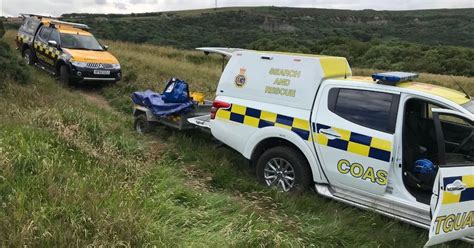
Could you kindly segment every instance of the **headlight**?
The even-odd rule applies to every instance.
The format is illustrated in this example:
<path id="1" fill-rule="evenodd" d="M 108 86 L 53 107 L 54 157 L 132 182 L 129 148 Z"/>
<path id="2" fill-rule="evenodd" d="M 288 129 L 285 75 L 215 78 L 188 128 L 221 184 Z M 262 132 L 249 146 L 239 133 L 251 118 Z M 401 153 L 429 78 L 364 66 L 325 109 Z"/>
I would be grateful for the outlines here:
<path id="1" fill-rule="evenodd" d="M 121 65 L 119 64 L 111 64 L 113 69 L 121 69 Z"/>
<path id="2" fill-rule="evenodd" d="M 71 62 L 72 65 L 76 67 L 80 67 L 82 68 L 87 67 L 87 63 L 85 62 L 80 62 L 75 61 Z"/>

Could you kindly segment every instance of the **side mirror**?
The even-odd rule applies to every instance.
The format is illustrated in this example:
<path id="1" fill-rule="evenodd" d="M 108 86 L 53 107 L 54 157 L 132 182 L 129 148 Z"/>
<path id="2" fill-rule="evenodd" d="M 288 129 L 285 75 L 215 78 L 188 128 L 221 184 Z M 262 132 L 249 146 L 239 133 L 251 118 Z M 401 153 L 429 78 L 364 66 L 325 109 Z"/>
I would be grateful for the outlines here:
<path id="1" fill-rule="evenodd" d="M 103 49 L 106 50 L 108 50 L 109 46 L 105 45 L 103 45 Z"/>
<path id="2" fill-rule="evenodd" d="M 57 42 L 53 40 L 49 40 L 48 43 L 48 45 L 56 48 L 58 47 L 58 43 Z"/>

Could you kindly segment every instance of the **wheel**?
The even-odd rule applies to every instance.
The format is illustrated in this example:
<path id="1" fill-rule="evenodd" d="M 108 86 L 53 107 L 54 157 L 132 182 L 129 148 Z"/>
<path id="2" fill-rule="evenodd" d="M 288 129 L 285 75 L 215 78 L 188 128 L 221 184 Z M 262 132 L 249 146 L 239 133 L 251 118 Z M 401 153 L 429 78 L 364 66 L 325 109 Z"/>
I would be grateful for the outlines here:
<path id="1" fill-rule="evenodd" d="M 137 132 L 141 134 L 145 134 L 151 132 L 152 130 L 152 125 L 149 123 L 145 114 L 139 114 L 135 119 L 134 123 L 134 127 Z"/>
<path id="2" fill-rule="evenodd" d="M 35 61 L 34 62 L 34 57 L 30 49 L 26 49 L 23 53 L 23 58 L 26 64 L 29 65 L 33 65 Z"/>
<path id="3" fill-rule="evenodd" d="M 275 147 L 268 150 L 263 153 L 258 160 L 257 165 L 257 177 L 260 182 L 268 186 L 278 188 L 278 190 L 286 192 L 290 191 L 295 192 L 301 192 L 305 191 L 309 188 L 311 181 L 311 172 L 308 163 L 302 154 L 287 146 L 278 146 L 280 147 Z"/>
<path id="4" fill-rule="evenodd" d="M 59 81 L 64 85 L 70 85 L 71 82 L 70 77 L 70 73 L 68 67 L 66 65 L 62 65 L 60 68 L 60 70 Z"/>

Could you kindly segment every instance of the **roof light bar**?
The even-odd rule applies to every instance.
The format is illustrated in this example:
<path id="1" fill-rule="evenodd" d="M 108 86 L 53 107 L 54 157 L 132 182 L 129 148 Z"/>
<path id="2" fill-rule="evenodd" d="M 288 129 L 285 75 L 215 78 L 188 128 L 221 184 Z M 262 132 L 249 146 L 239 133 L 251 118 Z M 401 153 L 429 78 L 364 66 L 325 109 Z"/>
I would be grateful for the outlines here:
<path id="1" fill-rule="evenodd" d="M 419 75 L 415 73 L 401 72 L 386 72 L 382 73 L 377 73 L 372 75 L 373 80 L 380 84 L 392 85 L 393 86 L 400 82 L 405 82 L 410 81 L 416 79 Z"/>
<path id="2" fill-rule="evenodd" d="M 36 14 L 32 14 L 20 13 L 19 15 L 23 17 L 32 17 L 47 18 L 54 18 L 56 17 L 43 15 Z"/>
<path id="3" fill-rule="evenodd" d="M 86 30 L 88 30 L 90 29 L 88 25 L 84 24 L 68 22 L 64 21 L 55 20 L 51 20 L 50 22 L 51 24 L 60 25 L 69 25 L 75 28 Z"/>

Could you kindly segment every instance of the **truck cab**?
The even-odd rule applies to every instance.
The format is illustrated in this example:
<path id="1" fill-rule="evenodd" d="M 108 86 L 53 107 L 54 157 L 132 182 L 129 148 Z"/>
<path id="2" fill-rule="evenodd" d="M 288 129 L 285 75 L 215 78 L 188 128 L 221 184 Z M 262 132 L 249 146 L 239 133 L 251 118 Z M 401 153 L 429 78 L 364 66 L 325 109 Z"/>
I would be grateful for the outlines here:
<path id="1" fill-rule="evenodd" d="M 219 81 L 209 124 L 213 136 L 237 151 L 255 165 L 258 180 L 264 184 L 285 191 L 296 191 L 314 187 L 319 194 L 352 205 L 377 212 L 430 230 L 430 236 L 427 246 L 459 238 L 472 242 L 474 234 L 474 101 L 465 93 L 435 85 L 416 82 L 417 74 L 396 72 L 377 74 L 371 78 L 353 77 L 347 59 L 339 57 L 217 48 L 199 48 L 207 53 L 215 52 L 230 58 Z"/>
<path id="2" fill-rule="evenodd" d="M 16 42 L 18 49 L 22 54 L 25 61 L 28 65 L 35 65 L 44 70 L 54 75 L 58 75 L 61 82 L 65 84 L 87 82 L 91 81 L 96 82 L 118 82 L 121 78 L 121 67 L 119 62 L 112 54 L 107 51 L 107 46 L 102 45 L 89 31 L 88 25 L 61 21 L 49 17 L 34 15 L 23 15 L 23 22 L 18 31 Z"/>

